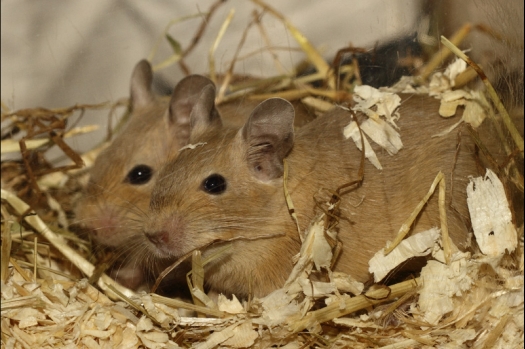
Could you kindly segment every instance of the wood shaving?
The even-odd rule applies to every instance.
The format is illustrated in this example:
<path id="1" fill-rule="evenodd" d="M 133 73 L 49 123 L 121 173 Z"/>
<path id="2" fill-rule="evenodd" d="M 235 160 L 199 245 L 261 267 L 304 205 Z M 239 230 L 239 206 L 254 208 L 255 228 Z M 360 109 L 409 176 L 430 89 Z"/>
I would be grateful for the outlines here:
<path id="1" fill-rule="evenodd" d="M 214 298 L 204 292 L 201 280 L 193 277 L 195 304 L 154 294 L 136 293 L 121 288 L 104 274 L 94 287 L 83 277 L 91 275 L 95 267 L 88 259 L 89 244 L 64 232 L 69 214 L 63 198 L 77 196 L 86 179 L 81 169 L 67 168 L 33 177 L 43 196 L 42 204 L 34 200 L 29 207 L 24 200 L 31 198 L 27 172 L 20 171 L 20 166 L 6 167 L 2 163 L 2 265 L 1 302 L 2 348 L 21 348 L 261 348 L 276 347 L 289 349 L 310 347 L 393 348 L 408 347 L 429 348 L 522 348 L 524 344 L 524 280 L 523 227 L 520 235 L 512 225 L 506 197 L 501 183 L 494 173 L 472 180 L 468 190 L 473 228 L 481 253 L 461 252 L 454 246 L 444 252 L 438 228 L 403 239 L 409 228 L 402 227 L 395 249 L 385 257 L 383 248 L 370 262 L 376 281 L 383 278 L 393 267 L 411 257 L 424 255 L 430 259 L 418 277 L 395 284 L 366 286 L 343 273 L 329 271 L 333 251 L 327 239 L 336 240 L 336 233 L 325 229 L 323 214 L 317 217 L 305 232 L 299 232 L 304 241 L 292 271 L 284 286 L 261 299 L 255 298 L 242 301 L 222 295 Z M 365 135 L 365 155 L 379 170 L 381 166 L 371 148 L 368 137 L 394 155 L 403 146 L 394 124 L 398 118 L 399 92 L 431 94 L 442 100 L 443 116 L 451 115 L 461 105 L 464 109 L 462 120 L 476 127 L 491 108 L 481 91 L 452 89 L 467 66 L 457 59 L 442 73 L 432 73 L 448 54 L 442 49 L 424 68 L 418 77 L 404 77 L 392 87 L 376 89 L 363 85 L 354 89 L 354 109 L 365 113 L 369 118 L 359 125 Z M 316 49 L 284 16 L 260 0 L 255 0 L 257 6 L 283 22 L 318 71 L 306 77 L 282 76 L 257 81 L 238 90 L 225 96 L 224 100 L 239 98 L 264 98 L 277 95 L 301 98 L 303 102 L 319 111 L 330 110 L 336 103 L 349 102 L 350 90 L 336 90 L 333 71 Z M 106 105 L 78 106 L 56 110 L 28 109 L 1 116 L 25 126 L 30 118 L 59 121 L 80 109 L 110 107 Z M 51 138 L 26 139 L 26 147 L 42 156 Z M 343 131 L 361 149 L 361 137 L 357 123 L 353 121 Z M 180 60 L 187 53 L 172 46 L 175 53 L 160 64 L 168 65 Z M 88 167 L 106 143 L 81 156 Z M 465 25 L 452 40 L 456 43 L 470 31 L 471 25 Z M 315 88 L 307 83 L 324 78 L 329 89 Z M 407 223 L 414 219 L 426 201 L 422 200 Z M 66 132 L 62 124 L 59 129 L 63 137 L 74 134 Z M 431 195 L 439 180 L 438 176 L 427 196 Z M 6 144 L 12 144 L 15 150 L 18 143 L 10 138 Z M 182 149 L 191 149 L 205 144 L 193 144 Z"/>
<path id="2" fill-rule="evenodd" d="M 402 263 L 410 258 L 429 255 L 440 237 L 440 231 L 436 228 L 432 228 L 432 229 L 413 235 L 403 240 L 392 252 L 385 256 L 385 249 L 383 248 L 375 254 L 369 262 L 369 272 L 374 275 L 374 281 L 378 282 L 384 278 L 388 273 Z"/>
<path id="3" fill-rule="evenodd" d="M 343 133 L 346 138 L 352 138 L 357 148 L 362 152 L 361 134 L 357 125 L 356 121 L 351 121 L 349 125 L 344 128 Z M 382 166 L 376 154 L 372 148 L 367 138 L 364 137 L 365 156 L 377 169 L 382 170 Z"/>
<path id="4" fill-rule="evenodd" d="M 179 149 L 179 153 L 180 152 L 187 149 L 194 149 L 200 146 L 203 146 L 207 144 L 206 142 L 202 142 L 200 143 L 192 144 L 188 144 L 185 146 Z"/>
<path id="5" fill-rule="evenodd" d="M 493 257 L 501 256 L 507 252 L 512 252 L 517 248 L 518 238 L 516 229 L 512 222 L 512 216 L 503 185 L 497 176 L 490 170 L 487 171 L 484 177 L 471 178 L 467 188 L 467 202 L 477 243 L 484 254 Z"/>

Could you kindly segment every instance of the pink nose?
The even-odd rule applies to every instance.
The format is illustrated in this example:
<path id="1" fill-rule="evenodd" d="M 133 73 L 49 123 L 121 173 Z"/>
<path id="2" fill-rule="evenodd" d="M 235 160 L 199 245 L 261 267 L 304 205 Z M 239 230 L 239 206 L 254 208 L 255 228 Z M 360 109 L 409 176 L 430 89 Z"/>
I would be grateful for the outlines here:
<path id="1" fill-rule="evenodd" d="M 145 232 L 145 235 L 148 239 L 151 242 L 157 247 L 162 249 L 167 247 L 169 242 L 169 235 L 167 231 L 163 230 L 164 231 L 152 232 Z"/>

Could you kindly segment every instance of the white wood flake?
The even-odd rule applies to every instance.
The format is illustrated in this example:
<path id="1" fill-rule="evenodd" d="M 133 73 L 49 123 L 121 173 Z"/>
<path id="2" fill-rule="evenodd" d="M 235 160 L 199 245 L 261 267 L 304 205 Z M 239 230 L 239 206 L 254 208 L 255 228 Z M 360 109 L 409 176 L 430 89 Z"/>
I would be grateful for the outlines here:
<path id="1" fill-rule="evenodd" d="M 494 257 L 500 256 L 504 254 L 506 250 L 511 252 L 516 249 L 518 241 L 516 229 L 512 223 L 512 217 L 503 186 L 501 182 L 494 172 L 489 169 L 484 177 L 472 178 L 467 188 L 467 201 L 475 236 L 478 244 L 482 252 L 486 255 Z"/>
<path id="2" fill-rule="evenodd" d="M 223 294 L 219 294 L 217 304 L 218 302 L 218 310 L 232 314 L 246 313 L 244 312 L 246 312 L 244 308 L 239 301 L 235 295 L 232 295 L 232 299 L 230 300 L 225 296 Z"/>
<path id="3" fill-rule="evenodd" d="M 391 155 L 396 154 L 403 146 L 399 133 L 391 126 L 381 119 L 376 120 L 368 119 L 363 122 L 360 126 L 363 131 L 376 143 L 386 150 Z"/>
<path id="4" fill-rule="evenodd" d="M 345 127 L 343 133 L 346 138 L 351 138 L 354 142 L 358 149 L 362 151 L 361 134 L 359 130 L 355 121 L 351 121 L 350 124 Z M 372 148 L 367 138 L 363 136 L 363 141 L 365 149 L 365 156 L 377 169 L 382 170 L 382 166 L 379 161 L 376 154 Z"/>
<path id="5" fill-rule="evenodd" d="M 433 228 L 409 237 L 404 240 L 393 250 L 385 257 L 383 248 L 374 255 L 369 262 L 369 272 L 374 274 L 374 281 L 378 282 L 384 278 L 389 272 L 408 259 L 413 257 L 429 255 L 432 251 L 432 249 L 439 238 L 440 234 L 440 230 L 436 228 Z"/>

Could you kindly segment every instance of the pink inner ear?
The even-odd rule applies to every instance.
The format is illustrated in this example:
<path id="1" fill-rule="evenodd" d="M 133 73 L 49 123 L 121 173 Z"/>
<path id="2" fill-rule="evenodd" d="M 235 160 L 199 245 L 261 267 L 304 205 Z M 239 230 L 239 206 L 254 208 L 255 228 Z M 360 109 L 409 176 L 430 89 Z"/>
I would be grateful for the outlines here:
<path id="1" fill-rule="evenodd" d="M 255 177 L 263 181 L 268 181 L 282 177 L 283 173 L 283 167 L 282 163 L 277 162 L 274 158 L 267 157 L 266 159 L 261 159 L 261 163 L 255 164 L 253 168 Z"/>
<path id="2" fill-rule="evenodd" d="M 247 153 L 247 160 L 254 171 L 257 178 L 267 181 L 283 176 L 283 159 L 292 150 L 294 135 L 293 124 L 295 112 L 293 106 L 286 100 L 279 98 L 273 98 L 260 103 L 254 110 L 247 121 L 242 130 L 242 135 L 245 142 L 248 146 Z"/>

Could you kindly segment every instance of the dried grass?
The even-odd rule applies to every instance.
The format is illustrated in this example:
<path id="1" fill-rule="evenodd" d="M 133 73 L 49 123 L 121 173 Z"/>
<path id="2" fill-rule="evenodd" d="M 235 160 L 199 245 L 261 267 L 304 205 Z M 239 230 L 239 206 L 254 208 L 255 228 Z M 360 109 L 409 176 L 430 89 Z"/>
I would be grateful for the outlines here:
<path id="1" fill-rule="evenodd" d="M 2 122 L 10 121 L 2 133 L 2 154 L 20 152 L 22 161 L 15 160 L 2 162 L 2 176 L 1 339 L 3 348 L 127 348 L 230 347 L 234 348 L 259 347 L 303 348 L 307 347 L 356 348 L 514 348 L 523 347 L 524 339 L 523 307 L 524 285 L 523 228 L 518 246 L 514 252 L 493 256 L 460 252 L 453 246 L 441 249 L 431 241 L 433 259 L 425 266 L 418 277 L 391 286 L 375 285 L 366 289 L 347 275 L 329 272 L 330 282 L 311 281 L 308 276 L 316 263 L 328 267 L 332 259 L 333 239 L 328 218 L 322 214 L 302 238 L 303 246 L 290 277 L 283 288 L 262 299 L 251 299 L 244 302 L 219 296 L 214 301 L 203 292 L 203 264 L 199 251 L 194 252 L 191 281 L 194 304 L 153 294 L 137 294 L 120 286 L 104 274 L 96 278 L 96 288 L 84 277 L 92 277 L 98 267 L 89 262 L 92 257 L 90 244 L 67 230 L 72 218 L 72 208 L 85 182 L 85 171 L 78 171 L 83 161 L 89 167 L 101 147 L 82 155 L 76 154 L 61 139 L 92 131 L 93 127 L 66 129 L 66 119 L 85 110 L 106 108 L 111 114 L 124 100 L 114 104 L 80 105 L 56 110 L 30 109 L 10 113 L 3 107 Z M 322 113 L 341 101 L 350 101 L 351 79 L 347 78 L 343 88 L 337 89 L 334 71 L 301 33 L 280 14 L 260 1 L 254 0 L 263 10 L 282 20 L 318 72 L 306 77 L 282 76 L 233 85 L 225 79 L 220 91 L 236 91 L 230 94 L 220 94 L 219 102 L 248 96 L 257 100 L 277 96 L 298 99 Z M 44 154 L 56 143 L 74 163 L 64 167 L 55 167 L 44 159 Z M 429 78 L 444 56 L 440 51 L 420 72 L 411 89 L 429 88 L 422 81 Z M 161 65 L 174 64 L 191 51 L 191 47 L 165 60 Z M 309 82 L 320 78 L 324 80 L 326 89 L 313 88 Z M 389 247 L 386 254 L 403 241 L 403 227 L 399 239 Z M 203 24 L 196 35 L 195 45 L 206 28 Z M 513 136 L 520 149 L 523 157 L 523 140 Z M 265 33 L 259 16 L 254 16 L 260 31 Z M 464 36 L 471 26 L 465 26 L 457 36 Z M 346 69 L 357 74 L 355 63 Z M 293 212 L 293 204 L 287 196 L 289 207 Z M 433 188 L 443 181 L 437 178 Z M 209 19 L 218 2 L 207 15 Z M 233 74 L 234 61 L 228 74 Z M 440 198 L 445 191 L 440 187 Z"/>

